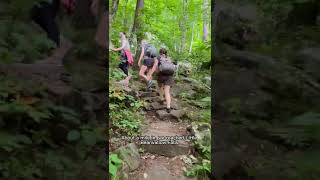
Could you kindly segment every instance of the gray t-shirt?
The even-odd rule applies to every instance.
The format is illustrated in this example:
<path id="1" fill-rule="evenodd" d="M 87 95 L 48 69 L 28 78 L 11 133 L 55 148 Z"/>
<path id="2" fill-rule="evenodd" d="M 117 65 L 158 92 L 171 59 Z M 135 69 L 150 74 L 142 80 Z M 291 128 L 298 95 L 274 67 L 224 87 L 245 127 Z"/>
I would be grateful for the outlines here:
<path id="1" fill-rule="evenodd" d="M 124 50 L 130 50 L 130 46 L 128 40 L 126 38 L 122 38 L 121 41 L 121 48 Z"/>

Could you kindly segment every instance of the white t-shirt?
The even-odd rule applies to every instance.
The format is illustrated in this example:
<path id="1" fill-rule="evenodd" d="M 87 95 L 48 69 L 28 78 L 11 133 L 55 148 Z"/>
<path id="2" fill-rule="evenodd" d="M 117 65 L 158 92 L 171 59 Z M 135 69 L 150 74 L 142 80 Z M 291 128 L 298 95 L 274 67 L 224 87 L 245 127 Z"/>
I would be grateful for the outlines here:
<path id="1" fill-rule="evenodd" d="M 130 50 L 130 46 L 128 40 L 125 38 L 121 38 L 121 48 L 124 50 Z"/>

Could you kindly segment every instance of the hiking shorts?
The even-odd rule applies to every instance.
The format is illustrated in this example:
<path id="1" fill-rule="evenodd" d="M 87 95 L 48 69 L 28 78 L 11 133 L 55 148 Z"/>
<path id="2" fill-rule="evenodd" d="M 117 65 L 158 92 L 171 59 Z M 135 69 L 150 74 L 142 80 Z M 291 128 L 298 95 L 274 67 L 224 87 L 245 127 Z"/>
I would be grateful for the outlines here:
<path id="1" fill-rule="evenodd" d="M 119 65 L 119 67 L 128 77 L 129 65 L 128 61 L 122 61 Z"/>
<path id="2" fill-rule="evenodd" d="M 145 59 L 144 57 L 143 65 L 147 66 L 148 68 L 152 68 L 152 67 L 154 63 L 154 59 L 150 57 L 146 57 Z"/>
<path id="3" fill-rule="evenodd" d="M 129 63 L 125 54 L 122 50 L 120 53 L 121 61 L 120 65 L 119 63 L 119 68 L 128 76 L 129 67 Z"/>
<path id="4" fill-rule="evenodd" d="M 55 42 L 57 46 L 60 46 L 60 34 L 58 26 L 56 22 L 55 21 L 55 17 L 57 13 L 57 9 L 55 8 L 53 4 L 42 2 L 40 6 L 36 5 L 32 8 L 31 12 L 31 16 L 32 20 L 40 26 L 47 34 L 48 38 Z"/>
<path id="5" fill-rule="evenodd" d="M 158 84 L 159 86 L 164 85 L 172 86 L 174 82 L 173 75 L 167 75 L 159 73 L 158 72 L 157 78 Z"/>

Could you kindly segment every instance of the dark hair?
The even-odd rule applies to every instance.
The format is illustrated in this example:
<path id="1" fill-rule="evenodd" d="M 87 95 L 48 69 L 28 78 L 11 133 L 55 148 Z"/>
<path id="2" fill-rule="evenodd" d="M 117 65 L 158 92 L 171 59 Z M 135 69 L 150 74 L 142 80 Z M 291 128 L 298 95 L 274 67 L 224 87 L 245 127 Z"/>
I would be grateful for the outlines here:
<path id="1" fill-rule="evenodd" d="M 167 50 L 165 48 L 161 48 L 159 52 L 161 56 L 163 53 L 166 57 L 167 55 Z"/>
<path id="2" fill-rule="evenodd" d="M 124 32 L 120 32 L 123 33 L 127 38 L 127 34 Z"/>

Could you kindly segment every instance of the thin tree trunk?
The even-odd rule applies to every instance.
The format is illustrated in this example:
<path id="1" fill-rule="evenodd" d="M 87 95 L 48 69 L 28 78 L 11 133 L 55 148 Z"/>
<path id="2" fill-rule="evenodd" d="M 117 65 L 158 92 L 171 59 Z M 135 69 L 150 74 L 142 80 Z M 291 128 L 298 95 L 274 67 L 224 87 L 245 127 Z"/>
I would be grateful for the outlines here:
<path id="1" fill-rule="evenodd" d="M 137 33 L 138 29 L 142 26 L 141 25 L 142 21 L 141 23 L 142 17 L 141 19 L 142 15 L 142 12 L 141 12 L 144 6 L 144 0 L 137 0 L 136 6 L 135 15 L 134 21 L 133 28 L 132 32 L 135 33 Z"/>
<path id="2" fill-rule="evenodd" d="M 140 55 L 140 47 L 141 41 L 143 37 L 142 25 L 142 21 L 143 13 L 142 11 L 144 6 L 144 0 L 137 0 L 135 14 L 133 26 L 132 31 L 132 37 L 134 33 L 135 35 L 136 33 L 137 41 L 138 48 L 135 55 L 135 68 L 139 67 L 137 65 L 138 59 Z"/>
<path id="3" fill-rule="evenodd" d="M 183 6 L 182 5 L 183 9 L 183 14 L 181 23 L 180 27 L 181 25 L 181 31 L 182 35 L 181 40 L 181 44 L 179 52 L 181 52 L 185 50 L 186 35 L 187 29 L 186 25 L 187 23 L 187 0 L 182 0 Z"/>
<path id="4" fill-rule="evenodd" d="M 189 53 L 193 52 L 192 51 L 192 49 L 194 34 L 194 27 L 195 23 L 193 22 L 192 30 L 192 34 L 190 46 Z"/>
<path id="5" fill-rule="evenodd" d="M 128 0 L 126 0 L 125 3 L 125 5 L 123 9 L 124 18 L 123 19 L 123 29 L 127 29 L 129 33 L 129 28 L 127 27 L 129 23 L 129 20 L 128 22 L 130 15 L 128 18 L 127 15 L 126 11 L 127 13 L 127 8 Z"/>
<path id="6" fill-rule="evenodd" d="M 203 3 L 203 41 L 206 42 L 208 41 L 208 37 L 209 37 L 208 33 L 209 25 L 209 4 L 208 0 L 204 0 Z"/>
<path id="7" fill-rule="evenodd" d="M 112 24 L 112 23 L 114 20 L 118 9 L 119 1 L 120 0 L 112 0 L 112 7 L 109 19 L 110 24 Z"/>

